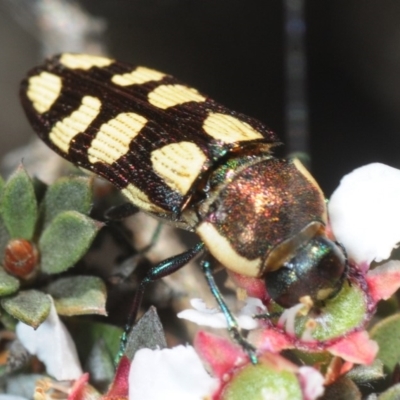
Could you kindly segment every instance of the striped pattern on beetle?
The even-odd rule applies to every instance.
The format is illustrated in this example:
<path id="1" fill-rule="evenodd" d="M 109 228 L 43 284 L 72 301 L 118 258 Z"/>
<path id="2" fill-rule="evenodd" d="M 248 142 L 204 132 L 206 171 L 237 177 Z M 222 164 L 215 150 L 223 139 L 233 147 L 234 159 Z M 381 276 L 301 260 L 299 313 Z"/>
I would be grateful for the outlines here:
<path id="1" fill-rule="evenodd" d="M 168 75 L 145 67 L 136 67 L 103 57 L 75 54 L 63 54 L 47 60 L 45 64 L 32 70 L 22 84 L 21 99 L 29 120 L 44 142 L 66 159 L 105 178 L 118 187 L 132 204 L 166 222 L 197 233 L 211 254 L 230 270 L 251 277 L 264 278 L 273 298 L 285 308 L 297 302 L 302 295 L 309 295 L 315 300 L 323 300 L 338 291 L 345 276 L 345 257 L 341 249 L 327 237 L 325 228 L 327 220 L 324 197 L 317 183 L 299 162 L 275 158 L 270 151 L 279 141 L 275 134 L 254 119 L 228 109 L 203 94 Z"/>

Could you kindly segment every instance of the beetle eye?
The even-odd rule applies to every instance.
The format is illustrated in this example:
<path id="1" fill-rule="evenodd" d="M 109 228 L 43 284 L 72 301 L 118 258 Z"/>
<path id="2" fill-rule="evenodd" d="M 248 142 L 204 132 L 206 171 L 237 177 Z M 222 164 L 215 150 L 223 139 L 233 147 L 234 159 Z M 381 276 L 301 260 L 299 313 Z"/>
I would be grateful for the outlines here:
<path id="1" fill-rule="evenodd" d="M 340 288 L 346 272 L 346 258 L 341 248 L 329 239 L 323 236 L 316 236 L 303 245 L 292 258 L 286 261 L 280 268 L 265 275 L 265 281 L 267 290 L 272 299 L 283 307 L 288 308 L 298 303 L 300 298 L 309 295 L 314 302 L 322 301 L 334 296 Z"/>

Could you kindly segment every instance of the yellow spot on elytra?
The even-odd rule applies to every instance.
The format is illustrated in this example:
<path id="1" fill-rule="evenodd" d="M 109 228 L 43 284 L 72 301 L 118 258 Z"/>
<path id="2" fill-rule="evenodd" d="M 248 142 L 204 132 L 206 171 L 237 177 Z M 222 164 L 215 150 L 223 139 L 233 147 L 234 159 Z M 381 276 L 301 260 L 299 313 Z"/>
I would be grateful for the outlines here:
<path id="1" fill-rule="evenodd" d="M 135 68 L 132 72 L 127 73 L 118 75 L 114 75 L 111 80 L 114 83 L 121 86 L 126 86 L 134 84 L 143 84 L 150 81 L 157 81 L 162 79 L 166 75 L 158 71 L 139 66 L 139 67 Z"/>
<path id="2" fill-rule="evenodd" d="M 158 87 L 148 94 L 148 101 L 153 105 L 159 108 L 164 109 L 189 102 L 193 101 L 198 102 L 202 102 L 206 100 L 206 98 L 198 93 L 195 89 L 183 85 L 175 84 L 173 85 L 162 85 Z"/>
<path id="3" fill-rule="evenodd" d="M 56 123 L 49 134 L 49 138 L 53 144 L 65 153 L 68 153 L 71 140 L 78 134 L 85 131 L 99 113 L 102 104 L 98 98 L 89 96 L 84 96 L 78 109 L 74 111 L 71 115 Z"/>
<path id="4" fill-rule="evenodd" d="M 67 67 L 71 69 L 80 69 L 87 70 L 93 67 L 104 67 L 108 66 L 114 62 L 114 60 L 104 57 L 85 54 L 81 54 L 63 53 L 60 58 L 60 63 Z"/>
<path id="5" fill-rule="evenodd" d="M 201 172 L 207 158 L 203 151 L 194 143 L 184 141 L 182 142 L 170 144 L 151 152 L 151 160 L 153 169 L 158 175 L 162 177 L 166 184 L 174 190 L 184 195 L 188 192 L 195 180 Z"/>
<path id="6" fill-rule="evenodd" d="M 43 71 L 39 75 L 33 76 L 29 79 L 28 84 L 27 97 L 32 101 L 32 105 L 38 113 L 43 113 L 49 110 L 59 96 L 62 88 L 62 81 L 60 77 L 49 72 Z"/>
<path id="7" fill-rule="evenodd" d="M 131 141 L 135 138 L 146 123 L 147 119 L 136 113 L 121 113 L 116 117 L 103 124 L 94 138 L 88 151 L 88 159 L 92 164 L 99 161 L 111 164 L 117 160 L 128 152 Z"/>
<path id="8" fill-rule="evenodd" d="M 165 213 L 165 210 L 153 204 L 150 200 L 146 194 L 133 184 L 130 184 L 125 188 L 120 191 L 127 197 L 127 199 L 143 211 L 159 213 Z"/>
<path id="9" fill-rule="evenodd" d="M 220 140 L 226 143 L 232 143 L 234 142 L 251 140 L 263 138 L 263 135 L 255 129 L 250 126 L 249 124 L 229 115 L 218 113 L 210 113 L 203 123 L 203 128 L 207 134 L 217 140 Z"/>
<path id="10" fill-rule="evenodd" d="M 226 237 L 220 234 L 212 223 L 207 222 L 203 222 L 196 228 L 196 232 L 204 243 L 212 255 L 227 268 L 232 271 L 246 276 L 255 277 L 259 277 L 261 270 L 261 259 L 259 258 L 251 260 L 244 257 L 238 254 Z"/>

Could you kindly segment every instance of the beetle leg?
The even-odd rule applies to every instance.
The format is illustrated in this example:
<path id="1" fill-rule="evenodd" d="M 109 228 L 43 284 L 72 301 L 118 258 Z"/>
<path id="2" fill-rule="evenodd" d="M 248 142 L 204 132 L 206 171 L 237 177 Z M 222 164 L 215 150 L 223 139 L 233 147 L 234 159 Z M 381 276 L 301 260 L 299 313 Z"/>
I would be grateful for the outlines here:
<path id="1" fill-rule="evenodd" d="M 237 322 L 235 318 L 232 314 L 223 297 L 218 287 L 215 282 L 210 266 L 210 262 L 204 260 L 200 263 L 210 289 L 219 306 L 225 317 L 228 326 L 228 330 L 231 336 L 245 351 L 248 355 L 250 359 L 253 364 L 257 364 L 258 360 L 257 361 L 256 351 L 255 347 L 250 344 L 242 335 L 239 327 Z"/>
<path id="2" fill-rule="evenodd" d="M 118 362 L 124 353 L 126 346 L 128 337 L 132 327 L 137 317 L 145 290 L 148 285 L 156 280 L 160 279 L 173 273 L 183 267 L 198 254 L 204 251 L 204 243 L 200 242 L 190 249 L 182 253 L 169 258 L 150 268 L 145 277 L 141 281 L 136 291 L 135 295 L 124 331 L 121 337 L 120 348 L 115 361 Z"/>

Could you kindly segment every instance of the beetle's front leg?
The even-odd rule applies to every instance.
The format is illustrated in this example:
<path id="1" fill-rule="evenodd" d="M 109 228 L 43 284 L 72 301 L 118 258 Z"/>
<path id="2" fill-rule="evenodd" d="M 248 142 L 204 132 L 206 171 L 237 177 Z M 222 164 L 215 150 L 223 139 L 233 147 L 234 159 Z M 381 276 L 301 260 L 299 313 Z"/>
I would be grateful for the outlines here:
<path id="1" fill-rule="evenodd" d="M 200 242 L 190 249 L 182 253 L 167 259 L 161 262 L 149 269 L 145 277 L 141 281 L 136 291 L 135 295 L 124 331 L 121 338 L 120 348 L 116 358 L 117 363 L 124 353 L 128 336 L 131 329 L 137 317 L 146 287 L 151 283 L 155 281 L 171 274 L 183 267 L 197 255 L 203 252 L 205 247 L 203 242 Z"/>
<path id="2" fill-rule="evenodd" d="M 205 260 L 201 262 L 202 269 L 205 275 L 207 282 L 212 293 L 225 317 L 227 322 L 228 330 L 232 338 L 245 350 L 253 364 L 257 364 L 258 360 L 257 361 L 256 351 L 255 347 L 250 344 L 242 335 L 239 327 L 237 322 L 235 318 L 232 314 L 223 297 L 218 287 L 215 282 L 210 266 L 210 262 Z"/>

